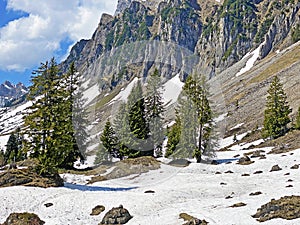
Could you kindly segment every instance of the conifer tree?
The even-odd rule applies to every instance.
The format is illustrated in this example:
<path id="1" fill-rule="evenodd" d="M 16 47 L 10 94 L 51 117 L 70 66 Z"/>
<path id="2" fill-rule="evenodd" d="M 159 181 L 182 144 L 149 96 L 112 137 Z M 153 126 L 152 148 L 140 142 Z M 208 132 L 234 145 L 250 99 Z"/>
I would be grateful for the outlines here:
<path id="1" fill-rule="evenodd" d="M 22 144 L 23 138 L 20 133 L 20 128 L 18 128 L 15 132 L 11 134 L 6 145 L 6 150 L 4 156 L 5 163 L 14 163 L 25 159 L 26 157 L 26 155 L 21 151 L 22 149 Z"/>
<path id="2" fill-rule="evenodd" d="M 141 81 L 139 80 L 133 88 L 129 96 L 127 105 L 128 109 L 128 117 L 132 143 L 131 143 L 130 147 L 134 153 L 135 150 L 138 156 L 153 156 L 153 149 L 148 150 L 147 140 L 149 136 L 149 128 L 146 120 L 145 107 L 145 103 L 143 95 L 142 86 Z"/>
<path id="3" fill-rule="evenodd" d="M 132 143 L 130 136 L 130 130 L 128 114 L 126 102 L 125 104 L 124 102 L 120 104 L 118 112 L 114 120 L 113 125 L 113 129 L 115 130 L 118 141 L 118 145 L 117 147 L 119 151 L 119 156 L 121 160 L 126 156 L 133 157 L 137 157 L 136 152 L 134 153 L 130 150 L 129 145 L 130 147 Z"/>
<path id="4" fill-rule="evenodd" d="M 175 124 L 170 128 L 168 128 L 168 135 L 167 133 L 168 139 L 166 149 L 165 157 L 167 158 L 171 156 L 175 151 L 180 140 L 181 132 L 181 124 L 180 119 L 177 115 L 176 117 Z"/>
<path id="5" fill-rule="evenodd" d="M 295 129 L 296 129 L 300 130 L 300 108 L 299 106 L 298 111 L 296 116 L 296 120 Z"/>
<path id="6" fill-rule="evenodd" d="M 265 138 L 269 137 L 272 138 L 276 138 L 283 135 L 288 131 L 287 126 L 290 121 L 289 114 L 292 112 L 287 102 L 287 97 L 283 89 L 283 85 L 280 83 L 279 79 L 276 75 L 272 82 L 268 91 L 267 103 L 266 104 L 266 109 L 264 113 L 264 118 L 263 137 Z"/>
<path id="7" fill-rule="evenodd" d="M 200 76 L 200 78 L 198 81 L 191 76 L 189 76 L 182 90 L 185 91 L 194 104 L 196 109 L 198 129 L 198 141 L 197 148 L 194 153 L 194 156 L 197 160 L 197 162 L 201 162 L 201 158 L 202 154 L 207 152 L 211 147 L 210 139 L 212 130 L 213 123 L 212 118 L 212 112 L 208 98 L 209 96 L 208 84 L 207 83 L 204 76 Z"/>
<path id="8" fill-rule="evenodd" d="M 162 94 L 163 88 L 161 80 L 159 73 L 157 69 L 155 69 L 154 73 L 149 76 L 147 84 L 146 96 L 145 100 L 146 112 L 146 117 L 150 132 L 151 137 L 150 139 L 156 156 L 158 157 L 162 156 L 162 144 L 164 136 L 163 125 L 163 118 L 164 106 L 162 98 Z"/>
<path id="9" fill-rule="evenodd" d="M 120 158 L 120 156 L 119 151 L 117 147 L 118 143 L 118 140 L 109 120 L 106 121 L 105 127 L 101 136 L 100 139 L 103 145 L 103 146 L 112 157 L 116 158 Z"/>
<path id="10" fill-rule="evenodd" d="M 30 88 L 28 96 L 28 100 L 32 101 L 32 105 L 25 116 L 24 121 L 24 132 L 27 136 L 24 147 L 25 151 L 30 152 L 31 156 L 37 158 L 39 161 L 38 172 L 45 175 L 51 175 L 59 167 L 67 168 L 68 167 L 72 167 L 77 158 L 80 154 L 78 150 L 74 136 L 74 130 L 72 124 L 73 83 L 70 83 L 70 75 L 60 75 L 57 65 L 53 57 L 50 62 L 42 63 L 39 69 L 35 71 L 35 75 L 32 79 L 32 85 Z M 69 72 L 73 74 L 75 71 Z"/>
<path id="11" fill-rule="evenodd" d="M 176 158 L 191 158 L 193 157 L 193 153 L 196 151 L 197 147 L 197 114 L 196 110 L 195 105 L 191 98 L 189 98 L 184 91 L 180 97 L 179 96 L 178 103 L 178 114 L 180 118 L 180 141 L 175 152 L 174 152 L 172 156 Z"/>

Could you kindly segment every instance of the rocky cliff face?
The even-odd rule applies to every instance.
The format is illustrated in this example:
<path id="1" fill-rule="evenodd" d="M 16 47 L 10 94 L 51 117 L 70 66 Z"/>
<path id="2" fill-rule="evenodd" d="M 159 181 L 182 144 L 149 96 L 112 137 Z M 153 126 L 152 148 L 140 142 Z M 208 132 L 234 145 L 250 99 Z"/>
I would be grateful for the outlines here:
<path id="1" fill-rule="evenodd" d="M 15 85 L 8 81 L 6 81 L 2 84 L 0 84 L 0 107 L 3 107 L 5 104 L 13 99 L 16 99 L 21 97 L 25 95 L 28 91 L 27 87 L 25 87 L 25 85 L 21 83 L 19 83 Z"/>
<path id="2" fill-rule="evenodd" d="M 295 39 L 292 34 L 299 23 L 299 9 L 300 5 L 299 1 L 255 0 L 234 0 L 216 1 L 210 0 L 206 1 L 200 0 L 167 0 L 163 1 L 157 0 L 145 1 L 119 0 L 115 17 L 104 14 L 91 40 L 82 40 L 74 46 L 68 59 L 62 65 L 66 69 L 71 61 L 75 61 L 78 69 L 84 76 L 101 77 L 100 88 L 113 88 L 119 83 L 129 79 L 135 75 L 146 77 L 156 66 L 164 77 L 169 78 L 179 73 L 183 78 L 194 70 L 198 73 L 208 74 L 212 77 L 242 59 L 245 54 L 261 45 L 260 54 L 260 59 L 264 58 L 272 51 L 291 45 Z"/>

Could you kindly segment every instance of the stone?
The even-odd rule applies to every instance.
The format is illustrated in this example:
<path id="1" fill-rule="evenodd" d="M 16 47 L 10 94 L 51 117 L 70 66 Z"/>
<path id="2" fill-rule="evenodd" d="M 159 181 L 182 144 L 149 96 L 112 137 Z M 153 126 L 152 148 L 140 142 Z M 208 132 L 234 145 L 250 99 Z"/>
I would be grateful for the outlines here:
<path id="1" fill-rule="evenodd" d="M 233 172 L 229 170 L 229 171 L 224 172 L 227 174 L 232 174 Z"/>
<path id="2" fill-rule="evenodd" d="M 286 196 L 284 197 L 283 197 L 278 200 L 273 199 L 268 203 L 263 205 L 258 209 L 257 210 L 256 214 L 251 217 L 257 218 L 258 222 L 264 222 L 272 219 L 279 218 L 289 220 L 300 218 L 300 196 Z"/>
<path id="3" fill-rule="evenodd" d="M 263 193 L 259 191 L 256 192 L 248 194 L 250 195 L 248 196 L 253 196 L 260 195 Z"/>
<path id="4" fill-rule="evenodd" d="M 299 169 L 299 164 L 294 164 L 296 165 L 294 165 L 289 169 Z"/>
<path id="5" fill-rule="evenodd" d="M 277 171 L 279 171 L 283 169 L 278 166 L 278 165 L 274 165 L 271 169 L 270 172 Z"/>
<path id="6" fill-rule="evenodd" d="M 189 166 L 191 162 L 185 159 L 177 159 L 173 160 L 167 164 L 169 165 L 177 167 L 185 167 Z"/>
<path id="7" fill-rule="evenodd" d="M 53 206 L 53 203 L 47 203 L 43 205 L 46 207 L 47 208 Z"/>
<path id="8" fill-rule="evenodd" d="M 256 171 L 252 174 L 259 174 L 263 173 L 263 171 Z"/>
<path id="9" fill-rule="evenodd" d="M 154 193 L 156 192 L 152 190 L 148 190 L 143 193 Z"/>
<path id="10" fill-rule="evenodd" d="M 245 157 L 241 157 L 238 161 L 238 164 L 243 165 L 248 165 L 253 163 L 253 161 L 251 161 L 251 159 L 246 155 L 243 156 Z"/>
<path id="11" fill-rule="evenodd" d="M 229 207 L 233 208 L 242 207 L 248 205 L 242 202 L 239 203 L 233 204 L 233 205 Z"/>
<path id="12" fill-rule="evenodd" d="M 99 225 L 106 224 L 112 225 L 115 224 L 126 224 L 129 220 L 133 218 L 130 214 L 127 209 L 125 209 L 121 204 L 119 207 L 113 208 L 106 213 L 102 221 Z"/>
<path id="13" fill-rule="evenodd" d="M 64 185 L 64 182 L 62 178 L 57 174 L 51 175 L 53 176 L 44 177 L 36 173 L 32 170 L 28 169 L 12 169 L 0 174 L 0 187 L 21 186 L 42 187 L 42 188 L 55 187 L 60 187 Z"/>
<path id="14" fill-rule="evenodd" d="M 46 223 L 40 219 L 36 214 L 24 212 L 25 213 L 11 213 L 4 223 L 0 225 L 42 225 Z"/>
<path id="15" fill-rule="evenodd" d="M 100 215 L 104 210 L 105 212 L 105 207 L 101 205 L 99 205 L 97 206 L 92 209 L 92 213 L 89 215 L 94 216 Z"/>
<path id="16" fill-rule="evenodd" d="M 240 176 L 250 176 L 250 174 L 243 174 Z"/>
<path id="17" fill-rule="evenodd" d="M 188 221 L 183 224 L 184 225 L 205 225 L 209 224 L 204 220 L 201 220 L 190 215 L 186 213 L 180 213 L 179 218 L 183 219 L 184 221 Z"/>

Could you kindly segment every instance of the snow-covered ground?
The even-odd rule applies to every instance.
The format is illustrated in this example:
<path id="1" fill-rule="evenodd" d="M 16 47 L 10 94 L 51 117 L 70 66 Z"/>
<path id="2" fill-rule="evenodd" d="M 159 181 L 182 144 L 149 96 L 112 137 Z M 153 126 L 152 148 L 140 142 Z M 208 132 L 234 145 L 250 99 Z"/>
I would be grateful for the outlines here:
<path id="1" fill-rule="evenodd" d="M 117 101 L 118 100 L 123 101 L 127 101 L 128 97 L 131 92 L 131 91 L 136 83 L 137 83 L 138 79 L 136 76 L 126 87 L 127 88 L 122 89 L 118 95 L 111 100 L 111 102 Z"/>
<path id="2" fill-rule="evenodd" d="M 244 67 L 236 74 L 236 78 L 237 77 L 248 71 L 253 67 L 255 62 L 256 62 L 259 57 L 260 52 L 261 48 L 262 47 L 264 43 L 262 44 L 256 49 L 252 52 L 250 52 L 245 55 L 242 60 L 250 56 L 251 56 L 246 63 L 245 67 Z"/>
<path id="3" fill-rule="evenodd" d="M 54 188 L 44 189 L 40 188 L 20 187 L 0 188 L 0 218 L 2 223 L 11 212 L 33 212 L 39 215 L 42 220 L 46 221 L 46 225 L 66 224 L 79 225 L 97 225 L 108 210 L 121 204 L 133 215 L 133 219 L 129 221 L 127 225 L 179 225 L 183 223 L 179 218 L 179 214 L 183 212 L 208 221 L 210 225 L 219 224 L 230 225 L 234 224 L 245 225 L 259 224 L 252 216 L 261 205 L 267 203 L 273 198 L 277 199 L 287 195 L 300 195 L 300 183 L 299 170 L 291 170 L 290 167 L 300 163 L 300 149 L 289 153 L 278 155 L 269 154 L 266 159 L 253 159 L 255 163 L 245 166 L 235 164 L 237 163 L 213 165 L 192 163 L 188 168 L 178 168 L 164 165 L 158 170 L 139 175 L 133 175 L 128 177 L 96 183 L 91 186 L 89 190 L 83 191 L 84 187 L 79 185 L 71 188 Z M 248 151 L 237 149 L 236 151 L 218 152 L 218 159 L 230 159 L 238 154 L 242 155 Z M 292 220 L 275 219 L 263 223 L 266 225 L 291 224 L 300 224 L 300 219 Z M 64 175 L 66 180 L 82 184 L 88 179 L 84 176 Z M 97 205 L 104 205 L 106 208 L 105 212 L 98 216 L 90 216 L 91 210 Z M 127 191 L 99 191 L 99 187 L 123 188 L 138 187 Z M 283 170 L 275 172 L 268 172 L 275 163 L 279 165 Z M 246 206 L 238 208 L 233 208 L 229 206 L 242 201 Z M 248 196 L 251 192 L 261 191 L 262 195 L 254 196 Z M 44 203 L 53 203 L 53 207 L 45 208 Z M 152 194 L 143 193 L 147 190 L 152 190 L 156 192 Z M 259 174 L 253 174 L 259 170 L 264 172 Z M 263 148 L 267 152 L 272 148 Z M 251 176 L 240 176 L 246 173 Z M 294 182 L 286 182 L 291 178 Z M 234 173 L 224 173 L 230 170 Z M 286 188 L 291 183 L 293 187 Z M 231 195 L 230 199 L 224 198 Z"/>
<path id="4" fill-rule="evenodd" d="M 162 97 L 165 104 L 168 103 L 170 105 L 176 102 L 181 92 L 184 85 L 184 83 L 180 80 L 179 75 L 177 75 L 171 79 L 164 84 L 164 91 Z"/>

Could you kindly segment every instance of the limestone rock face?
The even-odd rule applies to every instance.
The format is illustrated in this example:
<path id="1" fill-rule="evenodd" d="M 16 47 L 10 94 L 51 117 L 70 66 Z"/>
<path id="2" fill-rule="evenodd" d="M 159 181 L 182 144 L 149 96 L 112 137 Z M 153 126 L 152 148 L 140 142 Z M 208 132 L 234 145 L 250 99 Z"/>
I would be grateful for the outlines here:
<path id="1" fill-rule="evenodd" d="M 102 221 L 99 225 L 106 224 L 112 225 L 115 224 L 126 224 L 132 217 L 129 213 L 127 209 L 123 208 L 123 207 L 121 204 L 119 207 L 113 208 L 109 211 L 107 212 Z"/>

